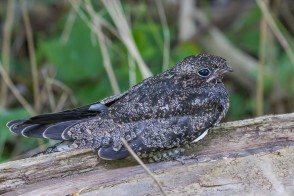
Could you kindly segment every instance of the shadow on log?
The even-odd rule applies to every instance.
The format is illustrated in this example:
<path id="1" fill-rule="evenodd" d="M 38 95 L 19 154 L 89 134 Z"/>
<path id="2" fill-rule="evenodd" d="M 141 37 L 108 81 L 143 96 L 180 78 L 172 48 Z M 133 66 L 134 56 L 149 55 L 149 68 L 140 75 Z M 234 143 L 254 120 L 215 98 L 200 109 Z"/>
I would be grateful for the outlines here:
<path id="1" fill-rule="evenodd" d="M 196 154 L 195 159 L 188 160 L 185 165 L 175 161 L 147 164 L 148 169 L 152 170 L 169 195 L 213 195 L 230 195 L 243 193 L 248 194 L 263 194 L 293 195 L 294 189 L 294 113 L 289 114 L 265 116 L 253 119 L 224 123 L 211 130 L 208 136 L 186 151 L 186 155 Z M 80 191 L 82 195 L 151 195 L 161 195 L 160 191 L 151 178 L 131 157 L 120 161 L 101 161 L 92 150 L 77 150 L 70 152 L 58 153 L 8 162 L 0 165 L 0 194 L 9 195 L 64 195 L 76 193 Z"/>

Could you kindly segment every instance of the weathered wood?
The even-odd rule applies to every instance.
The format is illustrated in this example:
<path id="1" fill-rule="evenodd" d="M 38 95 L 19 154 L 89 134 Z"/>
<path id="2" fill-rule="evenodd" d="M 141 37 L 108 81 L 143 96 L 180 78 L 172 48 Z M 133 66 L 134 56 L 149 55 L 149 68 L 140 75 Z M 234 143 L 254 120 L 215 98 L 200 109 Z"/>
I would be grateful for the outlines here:
<path id="1" fill-rule="evenodd" d="M 223 195 L 237 193 L 242 190 L 251 193 L 263 191 L 267 193 L 294 193 L 294 113 L 290 114 L 274 115 L 239 121 L 224 123 L 210 131 L 209 135 L 185 153 L 189 154 L 197 154 L 197 159 L 190 160 L 184 165 L 174 161 L 150 164 L 146 165 L 154 171 L 166 190 L 171 194 L 197 193 L 206 195 L 216 193 Z M 82 191 L 86 195 L 107 195 L 115 192 L 128 195 L 132 193 L 137 195 L 152 194 L 160 194 L 159 190 L 145 171 L 130 158 L 125 160 L 108 162 L 99 160 L 91 150 L 77 150 L 66 153 L 58 153 L 9 162 L 0 165 L 0 193 L 7 195 L 64 195 L 76 192 L 83 188 L 89 187 Z"/>

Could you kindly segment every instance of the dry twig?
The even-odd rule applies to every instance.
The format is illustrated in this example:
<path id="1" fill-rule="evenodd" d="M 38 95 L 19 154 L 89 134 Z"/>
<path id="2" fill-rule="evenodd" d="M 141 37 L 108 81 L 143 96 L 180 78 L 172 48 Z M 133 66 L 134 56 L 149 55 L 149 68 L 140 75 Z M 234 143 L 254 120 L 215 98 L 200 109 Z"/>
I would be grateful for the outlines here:
<path id="1" fill-rule="evenodd" d="M 131 155 L 143 168 L 152 178 L 154 181 L 158 186 L 161 191 L 164 195 L 167 195 L 158 179 L 156 177 L 147 167 L 142 161 L 131 148 L 128 144 L 124 138 L 121 138 L 121 140 L 123 144 L 127 149 Z"/>
<path id="2" fill-rule="evenodd" d="M 6 17 L 5 24 L 4 22 L 3 37 L 2 56 L 3 66 L 5 70 L 6 70 L 8 74 L 9 72 L 10 57 L 11 43 L 10 45 L 12 30 L 13 20 L 13 16 L 15 8 L 15 0 L 10 0 L 12 1 L 8 1 Z M 0 106 L 4 108 L 6 107 L 7 101 L 7 97 L 8 87 L 4 81 L 2 82 L 1 83 L 1 93 L 0 95 L 1 99 Z M 2 77 L 1 81 L 4 80 Z"/>
<path id="3" fill-rule="evenodd" d="M 101 24 L 98 17 L 96 17 L 96 14 L 89 0 L 86 0 L 85 2 L 85 6 L 87 10 L 90 15 L 92 23 L 91 26 L 97 36 L 98 41 L 99 39 L 99 44 L 103 59 L 103 64 L 106 71 L 111 84 L 113 90 L 115 94 L 119 94 L 120 92 L 119 86 L 115 75 L 113 70 L 109 54 L 107 49 L 106 42 L 106 38 L 102 31 L 101 26 Z"/>
<path id="4" fill-rule="evenodd" d="M 33 34 L 29 18 L 29 14 L 28 14 L 24 0 L 20 0 L 20 6 L 22 11 L 22 15 L 24 22 L 25 28 L 28 44 L 28 49 L 30 58 L 31 66 L 32 77 L 33 81 L 34 97 L 34 106 L 36 111 L 39 112 L 40 112 L 41 106 L 41 102 L 39 86 L 39 79 L 37 65 L 35 50 L 34 45 Z"/>
<path id="5" fill-rule="evenodd" d="M 163 52 L 163 64 L 162 69 L 163 71 L 167 70 L 169 61 L 170 49 L 170 35 L 168 27 L 167 20 L 165 13 L 164 8 L 161 1 L 155 1 L 155 2 L 157 6 L 158 11 L 163 30 L 164 45 Z"/>
<path id="6" fill-rule="evenodd" d="M 9 88 L 17 99 L 23 106 L 26 110 L 26 111 L 32 115 L 37 114 L 31 106 L 19 92 L 11 80 L 8 74 L 5 70 L 1 62 L 0 63 L 0 74 L 2 77 L 4 81 Z"/>
<path id="7" fill-rule="evenodd" d="M 61 42 L 65 43 L 67 42 L 71 31 L 73 26 L 76 19 L 77 13 L 77 9 L 76 10 L 73 6 L 70 11 L 69 15 L 65 24 L 65 26 L 63 30 L 60 38 Z M 79 8 L 80 6 L 81 0 L 77 0 L 76 3 L 77 8 Z"/>
<path id="8" fill-rule="evenodd" d="M 263 16 L 260 22 L 260 35 L 259 54 L 259 68 L 257 84 L 256 93 L 257 106 L 256 110 L 256 114 L 257 116 L 261 116 L 263 113 L 263 85 L 264 75 L 264 71 L 266 52 L 267 33 L 267 24 L 265 20 L 264 16 Z M 266 0 L 266 4 L 268 4 L 268 0 Z"/>
<path id="9" fill-rule="evenodd" d="M 264 16 L 267 23 L 282 46 L 286 52 L 289 58 L 293 65 L 294 67 L 294 54 L 288 43 L 288 42 L 278 27 L 276 23 L 271 15 L 269 10 L 264 0 L 256 0 L 256 1 L 262 12 L 262 13 Z"/>
<path id="10" fill-rule="evenodd" d="M 140 54 L 133 38 L 132 35 L 130 28 L 128 24 L 125 16 L 122 10 L 122 7 L 119 1 L 113 0 L 103 0 L 102 2 L 112 18 L 117 28 L 120 35 L 121 39 L 127 48 L 130 54 L 131 54 L 138 64 L 138 65 L 143 77 L 146 78 L 152 76 L 152 73 L 146 65 L 142 58 Z"/>

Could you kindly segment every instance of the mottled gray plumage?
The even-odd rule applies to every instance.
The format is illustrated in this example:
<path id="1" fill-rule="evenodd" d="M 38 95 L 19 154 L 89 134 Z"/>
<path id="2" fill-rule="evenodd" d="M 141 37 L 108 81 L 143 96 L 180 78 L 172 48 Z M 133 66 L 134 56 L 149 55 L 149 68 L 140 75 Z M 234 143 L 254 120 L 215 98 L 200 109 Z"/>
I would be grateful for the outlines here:
<path id="1" fill-rule="evenodd" d="M 11 121 L 7 125 L 11 131 L 29 137 L 42 137 L 60 140 L 71 141 L 73 147 L 98 149 L 98 154 L 101 158 L 110 160 L 123 158 L 129 156 L 128 152 L 122 144 L 121 138 L 124 138 L 135 152 L 141 156 L 145 156 L 155 151 L 170 149 L 188 144 L 195 140 L 207 130 L 218 124 L 228 111 L 229 105 L 228 94 L 221 80 L 224 73 L 232 70 L 223 58 L 211 55 L 202 54 L 188 57 L 178 63 L 172 68 L 158 75 L 146 79 L 140 83 L 134 86 L 124 93 L 120 95 L 110 97 L 96 103 L 71 110 L 58 113 L 41 115 L 24 120 Z"/>

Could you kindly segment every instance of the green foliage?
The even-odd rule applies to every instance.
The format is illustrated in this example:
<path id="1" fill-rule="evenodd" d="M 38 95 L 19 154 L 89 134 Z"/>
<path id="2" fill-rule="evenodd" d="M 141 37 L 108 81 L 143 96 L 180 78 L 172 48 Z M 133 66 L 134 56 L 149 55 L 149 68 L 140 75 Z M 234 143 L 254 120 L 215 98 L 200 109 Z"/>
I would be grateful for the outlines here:
<path id="1" fill-rule="evenodd" d="M 0 122 L 0 163 L 10 157 L 9 150 L 5 149 L 4 150 L 5 146 L 6 142 L 7 142 L 15 137 L 15 134 L 11 133 L 6 126 L 7 122 L 11 121 L 13 119 L 20 119 L 24 118 L 28 116 L 28 113 L 22 108 L 15 108 L 17 109 L 5 110 L 1 110 L 0 108 L 0 117 L 1 115 Z"/>
<path id="2" fill-rule="evenodd" d="M 142 24 L 138 23 L 134 25 L 133 30 L 133 36 L 141 55 L 148 65 L 152 65 L 151 66 L 155 72 L 159 73 L 162 69 L 162 65 L 163 47 L 162 28 L 159 24 L 150 23 L 148 24 Z"/>
<path id="3" fill-rule="evenodd" d="M 290 90 L 287 92 L 290 96 L 291 93 L 293 96 L 294 92 L 294 85 L 293 70 L 293 66 L 290 61 L 288 56 L 284 53 L 285 54 L 282 54 L 280 59 L 279 61 L 279 65 L 276 69 L 274 74 L 273 75 L 273 80 L 276 80 L 276 82 L 279 82 L 281 86 L 285 87 L 283 88 Z"/>
<path id="4" fill-rule="evenodd" d="M 81 19 L 77 19 L 72 30 L 67 43 L 65 44 L 60 41 L 59 36 L 48 40 L 39 40 L 38 46 L 39 50 L 39 58 L 44 59 L 55 67 L 57 74 L 57 79 L 62 81 L 72 89 L 81 103 L 85 103 L 92 102 L 106 95 L 110 95 L 112 91 L 105 87 L 109 85 L 109 81 L 104 79 L 108 77 L 107 76 L 104 69 L 99 44 L 90 39 L 93 35 L 91 31 Z M 100 83 L 102 85 L 96 85 Z"/>
<path id="5" fill-rule="evenodd" d="M 194 42 L 184 42 L 186 43 L 179 44 L 175 49 L 171 51 L 171 57 L 174 62 L 170 64 L 173 64 L 183 59 L 183 57 L 186 57 L 191 55 L 200 54 L 202 53 L 202 51 L 198 45 Z"/>
<path id="6" fill-rule="evenodd" d="M 254 111 L 255 105 L 255 100 L 250 99 L 246 98 L 246 95 L 244 95 L 237 93 L 231 93 L 230 96 L 230 108 L 228 112 L 228 118 L 231 120 L 237 120 L 244 119 L 244 118 L 252 116 L 252 111 Z"/>
<path id="7" fill-rule="evenodd" d="M 97 43 L 91 43 L 91 32 L 84 22 L 79 19 L 75 22 L 68 41 L 66 44 L 62 43 L 58 37 L 48 40 L 39 40 L 39 48 L 44 56 L 43 57 L 56 68 L 57 72 L 57 78 L 62 80 L 67 83 L 75 83 L 80 81 L 86 78 L 94 78 L 103 70 L 101 53 Z"/>
<path id="8" fill-rule="evenodd" d="M 15 108 L 17 109 L 5 110 L 0 110 L 0 117 L 1 115 L 0 122 L 0 132 L 1 130 L 0 144 L 6 141 L 14 136 L 14 134 L 8 131 L 7 130 L 6 123 L 10 121 L 12 119 L 20 119 L 24 118 L 28 116 L 28 113 L 22 108 Z"/>
<path id="9" fill-rule="evenodd" d="M 234 24 L 228 33 L 228 36 L 236 46 L 249 52 L 253 54 L 258 54 L 259 46 L 259 32 L 260 34 L 259 25 L 261 14 L 260 9 L 257 7 L 252 7 L 254 8 L 248 10 L 248 12 L 242 15 L 236 20 Z"/>

